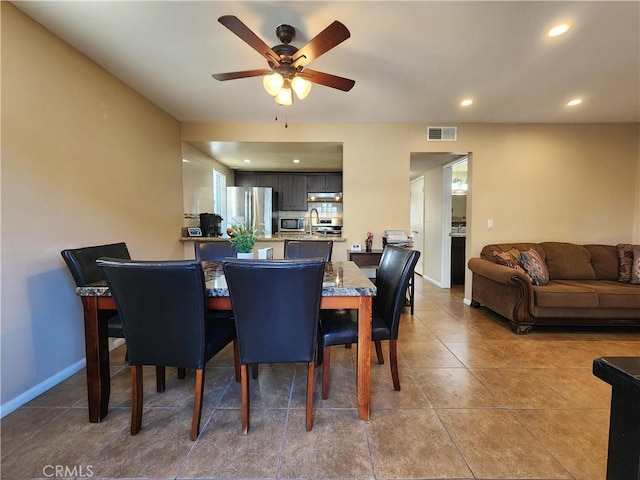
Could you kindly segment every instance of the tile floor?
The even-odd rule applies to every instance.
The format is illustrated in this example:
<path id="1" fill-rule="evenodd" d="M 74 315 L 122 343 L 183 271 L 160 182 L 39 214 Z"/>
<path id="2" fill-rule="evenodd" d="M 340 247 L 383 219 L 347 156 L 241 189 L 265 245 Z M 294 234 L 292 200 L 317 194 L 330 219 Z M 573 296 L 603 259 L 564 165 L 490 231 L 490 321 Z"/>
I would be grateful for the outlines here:
<path id="1" fill-rule="evenodd" d="M 109 414 L 101 424 L 90 424 L 87 418 L 84 370 L 1 420 L 1 478 L 236 478 L 375 479 L 554 479 L 605 480 L 610 386 L 591 374 L 592 359 L 601 356 L 640 356 L 640 330 L 564 329 L 535 329 L 526 336 L 515 336 L 503 322 L 488 311 L 464 306 L 462 289 L 443 290 L 417 278 L 415 316 L 403 315 L 399 348 L 402 392 L 393 391 L 388 364 L 378 365 L 372 357 L 372 419 L 367 422 L 359 420 L 355 406 L 355 350 L 336 346 L 332 351 L 332 379 L 330 400 L 322 401 L 319 396 L 320 367 L 316 372 L 315 424 L 311 433 L 304 430 L 305 366 L 261 366 L 258 380 L 252 380 L 252 425 L 247 437 L 240 434 L 239 387 L 234 381 L 230 348 L 208 364 L 202 430 L 196 443 L 189 440 L 194 372 L 184 380 L 177 380 L 175 369 L 168 369 L 166 392 L 156 394 L 153 368 L 146 371 L 143 429 L 137 436 L 129 436 L 130 406 L 129 374 L 122 347 L 112 353 L 112 388 Z"/>

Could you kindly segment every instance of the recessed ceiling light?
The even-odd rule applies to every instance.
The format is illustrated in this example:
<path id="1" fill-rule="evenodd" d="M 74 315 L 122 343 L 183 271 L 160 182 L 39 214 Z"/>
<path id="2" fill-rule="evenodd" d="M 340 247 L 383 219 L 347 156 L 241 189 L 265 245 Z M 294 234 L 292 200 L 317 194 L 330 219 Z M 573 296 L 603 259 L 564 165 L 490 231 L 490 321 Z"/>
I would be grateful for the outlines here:
<path id="1" fill-rule="evenodd" d="M 244 163 L 251 163 L 251 160 L 250 159 L 246 159 L 245 158 Z"/>
<path id="2" fill-rule="evenodd" d="M 463 106 L 469 106 L 473 104 L 473 100 L 471 99 L 466 99 L 462 101 L 461 101 L 460 105 Z"/>
<path id="3" fill-rule="evenodd" d="M 182 159 L 182 162 L 185 163 L 190 163 L 190 161 L 186 159 Z"/>
<path id="4" fill-rule="evenodd" d="M 300 164 L 300 160 L 298 159 L 294 159 L 293 162 L 294 163 L 298 164 L 299 162 Z"/>
<path id="5" fill-rule="evenodd" d="M 578 98 L 570 100 L 567 104 L 567 106 L 576 106 L 581 104 L 582 103 L 582 99 Z"/>
<path id="6" fill-rule="evenodd" d="M 550 37 L 556 37 L 562 35 L 567 32 L 570 28 L 570 24 L 566 23 L 564 23 L 556 25 L 549 30 L 547 35 Z"/>

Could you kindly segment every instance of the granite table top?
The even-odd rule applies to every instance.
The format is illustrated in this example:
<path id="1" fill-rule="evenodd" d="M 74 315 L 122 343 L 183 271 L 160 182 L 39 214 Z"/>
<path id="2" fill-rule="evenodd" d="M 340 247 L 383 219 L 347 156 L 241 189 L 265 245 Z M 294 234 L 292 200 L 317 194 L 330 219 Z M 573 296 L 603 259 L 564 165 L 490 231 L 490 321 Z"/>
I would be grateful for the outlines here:
<path id="1" fill-rule="evenodd" d="M 376 287 L 356 264 L 350 261 L 326 262 L 322 292 L 322 296 L 349 297 L 347 296 L 376 296 Z M 221 263 L 203 261 L 203 266 L 208 297 L 228 297 L 229 294 Z M 80 296 L 111 296 L 109 289 L 104 281 L 93 284 L 76 288 L 76 294 Z"/>

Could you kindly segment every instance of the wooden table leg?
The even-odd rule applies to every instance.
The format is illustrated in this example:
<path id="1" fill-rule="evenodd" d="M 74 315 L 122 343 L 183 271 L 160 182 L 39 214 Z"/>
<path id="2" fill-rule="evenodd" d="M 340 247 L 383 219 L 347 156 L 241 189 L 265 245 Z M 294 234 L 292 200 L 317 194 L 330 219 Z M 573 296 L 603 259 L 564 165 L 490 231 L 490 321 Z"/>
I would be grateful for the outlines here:
<path id="1" fill-rule="evenodd" d="M 82 297 L 84 316 L 87 384 L 89 417 L 90 422 L 98 423 L 107 415 L 110 392 L 110 374 L 107 327 L 106 322 L 100 322 L 98 312 L 98 297 Z"/>
<path id="2" fill-rule="evenodd" d="M 358 405 L 359 417 L 364 420 L 370 420 L 371 373 L 371 326 L 372 304 L 372 297 L 368 296 L 364 296 L 359 298 L 358 325 L 358 340 L 357 381 Z"/>

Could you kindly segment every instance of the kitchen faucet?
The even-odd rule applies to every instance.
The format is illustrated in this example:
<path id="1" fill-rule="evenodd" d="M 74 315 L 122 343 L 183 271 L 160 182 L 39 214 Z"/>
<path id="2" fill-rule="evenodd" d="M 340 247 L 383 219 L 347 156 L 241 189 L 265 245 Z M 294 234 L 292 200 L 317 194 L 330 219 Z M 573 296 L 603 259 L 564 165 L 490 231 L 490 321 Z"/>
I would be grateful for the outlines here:
<path id="1" fill-rule="evenodd" d="M 317 209 L 316 208 L 312 208 L 309 213 L 309 232 L 310 236 L 313 232 L 312 221 L 313 212 L 315 212 L 317 221 L 318 221 L 319 224 L 319 214 Z"/>

